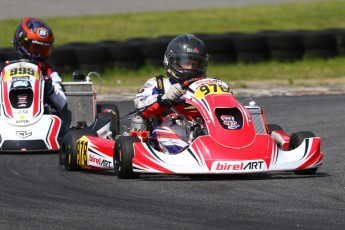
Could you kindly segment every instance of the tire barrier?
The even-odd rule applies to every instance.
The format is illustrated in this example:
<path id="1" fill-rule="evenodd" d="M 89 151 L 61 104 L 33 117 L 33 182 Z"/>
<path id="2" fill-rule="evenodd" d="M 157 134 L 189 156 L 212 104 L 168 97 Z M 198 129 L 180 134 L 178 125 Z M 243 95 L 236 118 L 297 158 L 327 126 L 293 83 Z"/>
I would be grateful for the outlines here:
<path id="1" fill-rule="evenodd" d="M 144 59 L 141 48 L 143 43 L 147 40 L 143 38 L 132 38 L 134 39 L 129 39 L 110 46 L 108 46 L 107 51 L 108 50 L 112 67 L 117 67 L 129 69 L 136 69 L 140 67 L 140 66 L 144 64 Z"/>
<path id="2" fill-rule="evenodd" d="M 236 62 L 236 54 L 234 46 L 232 39 L 232 34 L 228 33 L 219 34 L 199 33 L 195 33 L 196 36 L 202 40 L 203 40 L 207 48 L 210 58 L 210 62 L 223 63 L 232 63 Z"/>
<path id="3" fill-rule="evenodd" d="M 304 52 L 304 47 L 299 33 L 294 31 L 271 31 L 267 32 L 262 32 L 265 36 L 268 48 L 269 55 L 269 59 L 283 62 L 286 61 L 293 61 L 302 59 Z"/>
<path id="4" fill-rule="evenodd" d="M 307 56 L 319 58 L 331 58 L 337 55 L 336 41 L 335 38 L 336 32 L 331 30 L 326 30 L 322 31 L 302 31 L 301 34 L 301 38 L 305 49 L 305 53 Z"/>
<path id="5" fill-rule="evenodd" d="M 0 55 L 1 55 L 0 57 L 5 59 L 1 60 L 1 61 L 12 60 L 14 60 L 18 59 L 18 57 L 13 48 L 11 47 L 9 48 L 4 48 L 0 49 Z"/>
<path id="6" fill-rule="evenodd" d="M 210 57 L 210 62 L 234 64 L 237 63 L 255 63 L 272 60 L 281 62 L 301 60 L 304 57 L 321 58 L 326 59 L 345 55 L 345 29 L 325 29 L 323 30 L 259 31 L 256 33 L 243 33 L 239 32 L 219 33 L 193 33 L 198 37 L 204 41 L 207 47 Z M 73 42 L 54 47 L 52 54 L 47 61 L 60 72 L 67 73 L 80 69 L 87 71 L 103 71 L 107 68 L 114 68 L 136 69 L 145 64 L 162 67 L 163 65 L 163 56 L 168 43 L 176 36 L 172 35 L 153 38 L 131 38 L 123 41 L 111 40 L 104 40 L 91 43 L 79 42 Z M 0 62 L 17 59 L 17 56 L 12 48 L 0 48 Z"/>
<path id="7" fill-rule="evenodd" d="M 265 38 L 265 36 L 259 33 L 255 34 L 235 34 L 233 37 L 233 41 L 235 49 L 236 55 L 236 61 L 242 63 L 256 63 L 264 61 L 267 61 L 269 58 L 269 52 Z"/>
<path id="8" fill-rule="evenodd" d="M 141 48 L 144 59 L 147 64 L 160 67 L 163 66 L 163 57 L 167 46 L 170 42 L 175 36 L 162 36 L 157 38 L 149 39 L 143 43 Z"/>
<path id="9" fill-rule="evenodd" d="M 335 41 L 336 39 L 337 52 L 339 56 L 345 56 L 345 29 L 343 30 L 339 30 L 336 32 L 336 36 Z"/>
<path id="10" fill-rule="evenodd" d="M 75 57 L 76 57 L 79 68 L 88 71 L 96 71 L 103 72 L 108 66 L 109 68 L 110 58 L 107 49 L 108 46 L 106 42 L 97 42 L 95 43 L 81 43 L 71 44 L 68 46 L 73 46 Z"/>
<path id="11" fill-rule="evenodd" d="M 75 55 L 73 46 L 63 45 L 64 46 L 59 46 L 53 47 L 52 55 L 47 59 L 47 62 L 54 66 L 59 72 L 60 73 L 69 73 L 79 68 L 76 56 Z"/>

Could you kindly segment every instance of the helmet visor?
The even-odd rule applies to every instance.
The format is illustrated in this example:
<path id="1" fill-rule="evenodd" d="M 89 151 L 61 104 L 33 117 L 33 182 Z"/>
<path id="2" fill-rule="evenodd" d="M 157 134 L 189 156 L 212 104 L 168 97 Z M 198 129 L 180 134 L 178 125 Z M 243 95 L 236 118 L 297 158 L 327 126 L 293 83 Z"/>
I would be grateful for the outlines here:
<path id="1" fill-rule="evenodd" d="M 52 50 L 52 45 L 51 43 L 43 42 L 35 40 L 31 40 L 28 44 L 27 50 L 32 54 L 35 56 L 42 57 L 48 57 L 50 54 Z"/>
<path id="2" fill-rule="evenodd" d="M 207 62 L 208 61 L 207 57 L 199 56 L 183 55 L 179 55 L 173 58 L 176 65 L 177 66 L 182 69 L 194 70 L 199 71 L 204 71 L 206 70 Z"/>
<path id="3" fill-rule="evenodd" d="M 32 40 L 27 38 L 21 34 L 20 34 L 18 38 L 18 44 L 29 56 L 36 57 L 43 57 L 45 58 L 49 56 L 52 50 L 52 44 L 51 42 L 47 42 L 35 40 Z"/>

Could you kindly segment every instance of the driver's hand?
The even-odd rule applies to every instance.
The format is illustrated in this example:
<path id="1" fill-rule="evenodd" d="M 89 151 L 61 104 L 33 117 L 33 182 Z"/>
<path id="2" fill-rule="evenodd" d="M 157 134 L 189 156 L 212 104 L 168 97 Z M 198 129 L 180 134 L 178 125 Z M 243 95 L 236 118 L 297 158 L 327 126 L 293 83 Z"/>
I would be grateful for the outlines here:
<path id="1" fill-rule="evenodd" d="M 181 84 L 177 83 L 175 84 L 170 86 L 169 90 L 162 96 L 163 101 L 164 100 L 169 100 L 173 102 L 178 102 L 183 94 L 184 94 L 184 90 L 182 89 Z"/>
<path id="2" fill-rule="evenodd" d="M 44 92 L 44 96 L 47 97 L 51 96 L 54 92 L 54 87 L 52 83 L 52 79 L 49 77 L 45 77 L 44 80 L 45 78 Z"/>

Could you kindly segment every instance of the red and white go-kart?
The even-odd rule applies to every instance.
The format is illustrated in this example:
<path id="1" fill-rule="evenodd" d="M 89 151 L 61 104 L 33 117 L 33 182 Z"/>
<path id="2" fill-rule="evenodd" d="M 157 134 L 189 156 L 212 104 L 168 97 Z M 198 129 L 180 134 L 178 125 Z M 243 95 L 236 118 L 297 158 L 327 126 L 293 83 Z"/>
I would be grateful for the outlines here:
<path id="1" fill-rule="evenodd" d="M 321 139 L 309 131 L 294 132 L 291 136 L 284 132 L 279 125 L 267 124 L 263 110 L 252 100 L 246 106 L 238 102 L 223 82 L 215 79 L 203 79 L 191 83 L 188 87 L 184 96 L 185 102 L 198 109 L 203 119 L 188 120 L 192 127 L 200 127 L 204 130 L 203 134 L 196 137 L 187 148 L 177 154 L 167 154 L 155 148 L 151 141 L 150 130 L 135 131 L 129 134 L 125 132 L 114 139 L 109 139 L 96 137 L 93 133 L 87 130 L 76 130 L 69 133 L 64 138 L 61 150 L 66 170 L 114 170 L 119 178 L 137 178 L 142 174 L 176 174 L 185 175 L 218 174 L 238 174 L 283 171 L 291 171 L 297 174 L 315 174 L 318 167 L 322 164 L 323 154 L 320 150 L 320 143 Z M 180 114 L 184 119 L 189 119 Z"/>

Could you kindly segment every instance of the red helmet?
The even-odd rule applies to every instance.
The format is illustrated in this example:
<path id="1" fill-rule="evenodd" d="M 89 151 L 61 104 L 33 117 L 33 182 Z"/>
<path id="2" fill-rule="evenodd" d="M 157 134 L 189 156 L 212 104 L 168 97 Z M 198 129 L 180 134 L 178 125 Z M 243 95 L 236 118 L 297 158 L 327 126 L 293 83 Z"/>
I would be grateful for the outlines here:
<path id="1" fill-rule="evenodd" d="M 39 61 L 43 61 L 51 54 L 54 38 L 51 28 L 44 22 L 41 19 L 29 17 L 27 17 L 22 20 L 20 24 L 17 28 L 14 34 L 13 43 L 15 50 L 20 58 L 34 60 Z"/>

